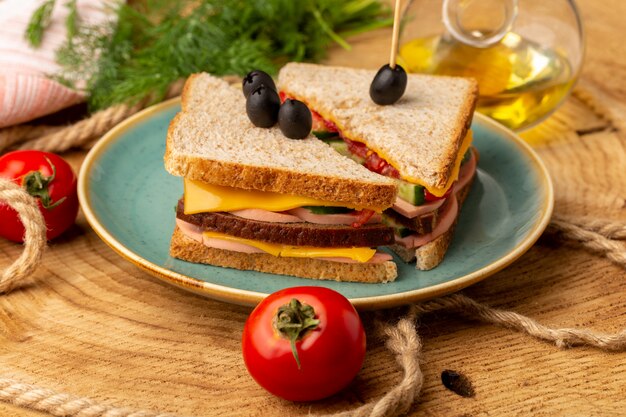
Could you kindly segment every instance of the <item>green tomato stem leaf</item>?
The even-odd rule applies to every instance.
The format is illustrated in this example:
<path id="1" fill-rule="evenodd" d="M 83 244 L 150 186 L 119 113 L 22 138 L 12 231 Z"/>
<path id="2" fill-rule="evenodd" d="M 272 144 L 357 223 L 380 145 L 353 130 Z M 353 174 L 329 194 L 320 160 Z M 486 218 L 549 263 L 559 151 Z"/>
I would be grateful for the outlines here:
<path id="1" fill-rule="evenodd" d="M 298 300 L 293 297 L 289 303 L 281 306 L 275 315 L 273 325 L 280 335 L 288 339 L 290 342 L 292 353 L 297 363 L 298 369 L 302 368 L 297 349 L 296 342 L 300 340 L 310 331 L 316 329 L 319 325 L 320 321 L 315 318 L 315 312 L 312 306 L 303 304 Z"/>
<path id="2" fill-rule="evenodd" d="M 56 174 L 56 168 L 48 158 L 46 159 L 52 170 L 52 175 L 48 177 L 44 177 L 40 171 L 34 171 L 26 175 L 23 180 L 22 185 L 31 196 L 38 198 L 41 202 L 43 207 L 48 210 L 52 210 L 63 202 L 66 198 L 64 197 L 55 202 L 53 202 L 49 194 L 48 186 L 54 181 Z"/>
<path id="3" fill-rule="evenodd" d="M 52 12 L 55 4 L 55 0 L 46 0 L 42 5 L 35 10 L 26 29 L 25 37 L 32 47 L 36 48 L 40 46 L 43 39 L 43 36 L 46 28 L 50 25 Z"/>

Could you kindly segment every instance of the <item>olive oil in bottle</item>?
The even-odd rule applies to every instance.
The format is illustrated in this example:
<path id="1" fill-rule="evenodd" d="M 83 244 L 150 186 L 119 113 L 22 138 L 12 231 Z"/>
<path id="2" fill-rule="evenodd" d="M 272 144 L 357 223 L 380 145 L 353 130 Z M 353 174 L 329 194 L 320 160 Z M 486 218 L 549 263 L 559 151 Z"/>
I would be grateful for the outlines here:
<path id="1" fill-rule="evenodd" d="M 575 80 L 576 75 L 570 65 L 567 57 L 555 50 L 545 48 L 513 32 L 508 32 L 498 43 L 487 48 L 479 48 L 467 45 L 445 35 L 414 39 L 401 47 L 399 62 L 410 72 L 414 72 L 473 77 L 478 81 L 480 94 L 477 110 L 514 130 L 525 129 L 540 121 L 558 106 L 565 97 Z"/>

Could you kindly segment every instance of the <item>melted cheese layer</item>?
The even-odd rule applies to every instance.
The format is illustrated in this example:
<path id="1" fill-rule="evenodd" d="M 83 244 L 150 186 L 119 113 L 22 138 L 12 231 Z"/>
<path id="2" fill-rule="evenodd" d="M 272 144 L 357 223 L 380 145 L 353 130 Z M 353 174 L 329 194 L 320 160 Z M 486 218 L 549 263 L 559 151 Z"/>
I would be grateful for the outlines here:
<path id="1" fill-rule="evenodd" d="M 375 254 L 377 250 L 365 247 L 345 248 L 323 248 L 304 246 L 293 246 L 264 242 L 237 237 L 217 232 L 207 231 L 202 233 L 203 237 L 224 240 L 229 242 L 240 243 L 247 245 L 252 246 L 277 257 L 321 258 L 348 258 L 360 262 L 368 262 Z"/>
<path id="2" fill-rule="evenodd" d="M 211 184 L 184 178 L 184 214 L 193 214 L 205 212 L 227 212 L 246 209 L 261 209 L 275 212 L 289 210 L 304 206 L 314 206 L 345 207 L 359 210 L 367 207 L 351 207 L 343 203 L 331 202 L 308 197 L 253 190 L 249 190 Z"/>

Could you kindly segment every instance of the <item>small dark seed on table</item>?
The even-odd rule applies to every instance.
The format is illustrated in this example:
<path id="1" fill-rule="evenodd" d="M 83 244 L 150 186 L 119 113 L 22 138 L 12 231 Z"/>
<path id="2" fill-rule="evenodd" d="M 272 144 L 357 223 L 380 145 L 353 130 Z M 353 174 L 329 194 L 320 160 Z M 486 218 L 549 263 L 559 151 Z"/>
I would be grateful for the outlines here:
<path id="1" fill-rule="evenodd" d="M 441 379 L 443 384 L 446 388 L 459 395 L 466 398 L 473 397 L 475 393 L 470 380 L 464 375 L 458 372 L 450 370 L 444 370 L 441 374 Z"/>

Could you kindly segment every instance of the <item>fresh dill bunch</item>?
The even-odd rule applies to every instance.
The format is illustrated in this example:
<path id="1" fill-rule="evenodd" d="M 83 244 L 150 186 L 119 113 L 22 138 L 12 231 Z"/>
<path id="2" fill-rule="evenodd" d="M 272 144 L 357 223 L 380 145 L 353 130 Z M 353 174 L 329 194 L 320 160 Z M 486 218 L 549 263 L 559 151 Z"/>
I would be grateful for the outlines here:
<path id="1" fill-rule="evenodd" d="M 185 0 L 174 2 L 163 0 L 147 0 L 130 5 L 120 4 L 113 6 L 118 21 L 98 26 L 80 25 L 76 14 L 65 22 L 68 27 L 72 27 L 68 41 L 57 53 L 57 60 L 63 69 L 56 79 L 70 86 L 83 88 L 88 94 L 90 109 L 97 110 L 119 103 L 133 104 L 147 96 L 157 102 L 164 97 L 171 83 L 196 72 L 206 71 L 217 75 L 235 74 L 242 75 L 253 69 L 260 69 L 273 74 L 280 65 L 288 61 L 316 61 L 323 57 L 329 43 L 336 42 L 344 47 L 349 48 L 342 36 L 391 25 L 390 9 L 379 0 Z M 86 85 L 78 85 L 75 80 L 86 80 Z M 75 6 L 75 0 L 68 0 L 68 7 Z"/>

